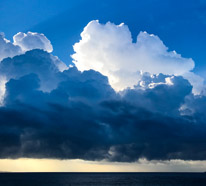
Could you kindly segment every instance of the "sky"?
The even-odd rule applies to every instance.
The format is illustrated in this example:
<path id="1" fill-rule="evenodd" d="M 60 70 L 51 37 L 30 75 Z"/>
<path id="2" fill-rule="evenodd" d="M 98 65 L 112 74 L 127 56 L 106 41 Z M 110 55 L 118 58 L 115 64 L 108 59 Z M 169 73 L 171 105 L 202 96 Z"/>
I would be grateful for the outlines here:
<path id="1" fill-rule="evenodd" d="M 0 171 L 77 171 L 143 171 L 205 171 L 206 143 L 206 120 L 205 106 L 206 102 L 205 69 L 205 62 L 206 58 L 205 47 L 206 39 L 205 35 L 206 27 L 205 17 L 206 1 L 202 0 L 179 1 L 165 0 L 130 0 L 126 1 L 108 0 L 101 1 L 89 0 L 68 1 L 64 0 L 45 1 L 35 0 L 1 0 L 0 5 L 0 132 Z"/>
<path id="2" fill-rule="evenodd" d="M 139 31 L 145 31 L 159 36 L 169 48 L 170 50 L 174 50 L 186 57 L 190 57 L 195 60 L 197 71 L 201 71 L 205 65 L 206 55 L 204 49 L 204 45 L 206 41 L 204 34 L 206 29 L 205 16 L 206 2 L 203 0 L 190 0 L 186 2 L 182 0 L 178 1 L 174 0 L 168 0 L 164 1 L 160 0 L 137 0 L 122 1 L 112 0 L 97 1 L 93 0 L 80 0 L 76 1 L 72 0 L 68 1 L 64 0 L 43 1 L 37 0 L 25 1 L 27 0 L 2 0 L 0 3 L 0 20 L 1 26 L 0 31 L 5 32 L 7 39 L 12 39 L 12 36 L 18 32 L 25 32 L 30 31 L 43 33 L 51 40 L 54 47 L 54 54 L 67 63 L 71 63 L 71 58 L 69 57 L 73 52 L 72 45 L 77 41 L 82 30 L 87 24 L 89 21 L 98 19 L 103 23 L 110 21 L 119 24 L 123 22 L 128 25 L 135 40 L 136 36 Z"/>

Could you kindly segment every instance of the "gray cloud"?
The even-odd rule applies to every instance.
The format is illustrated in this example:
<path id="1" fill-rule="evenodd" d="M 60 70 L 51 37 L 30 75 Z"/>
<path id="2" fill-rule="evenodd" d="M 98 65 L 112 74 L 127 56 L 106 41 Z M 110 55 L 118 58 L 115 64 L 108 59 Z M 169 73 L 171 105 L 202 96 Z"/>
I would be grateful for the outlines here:
<path id="1" fill-rule="evenodd" d="M 143 74 L 140 83 L 133 89 L 127 89 L 117 94 L 109 84 L 107 78 L 98 72 L 92 70 L 80 72 L 75 66 L 64 71 L 60 71 L 54 62 L 51 54 L 41 50 L 32 50 L 22 55 L 3 60 L 0 66 L 0 70 L 5 76 L 10 77 L 6 85 L 6 90 L 4 100 L 4 104 L 0 109 L 0 158 L 17 158 L 21 157 L 70 159 L 77 158 L 89 160 L 100 160 L 132 162 L 144 157 L 150 160 L 167 160 L 172 159 L 195 160 L 205 160 L 205 152 L 206 136 L 205 120 L 201 119 L 205 114 L 203 107 L 205 101 L 205 97 L 196 97 L 191 93 L 192 87 L 188 81 L 179 76 L 168 76 L 161 74 L 154 76 L 147 74 Z M 190 114 L 185 115 L 178 109 L 183 105 L 187 105 L 187 110 L 193 108 L 195 112 L 189 112 Z M 41 87 L 50 86 L 50 91 L 45 92 Z M 195 107 L 191 106 L 195 103 Z"/>
<path id="2" fill-rule="evenodd" d="M 55 88 L 56 88 L 57 85 L 59 81 L 58 73 L 64 69 L 67 69 L 66 65 L 57 58 L 46 52 L 39 50 L 36 49 L 25 53 L 25 55 L 20 55 L 13 58 L 7 58 L 3 60 L 0 64 L 0 72 L 1 76 L 8 80 L 12 78 L 18 79 L 22 76 L 32 73 L 33 73 L 37 74 L 41 81 L 40 82 L 40 89 L 44 91 L 49 91 Z"/>

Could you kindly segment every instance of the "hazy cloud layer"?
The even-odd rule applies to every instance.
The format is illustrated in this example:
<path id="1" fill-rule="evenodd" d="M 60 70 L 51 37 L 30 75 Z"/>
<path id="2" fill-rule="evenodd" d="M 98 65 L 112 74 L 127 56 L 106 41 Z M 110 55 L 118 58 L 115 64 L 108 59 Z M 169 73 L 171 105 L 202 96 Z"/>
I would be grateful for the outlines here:
<path id="1" fill-rule="evenodd" d="M 150 160 L 168 160 L 172 159 L 193 160 L 205 160 L 206 156 L 205 146 L 206 142 L 206 115 L 205 110 L 206 98 L 205 94 L 195 95 L 192 92 L 191 78 L 195 79 L 190 71 L 194 65 L 192 60 L 183 58 L 172 52 L 168 52 L 158 37 L 149 35 L 145 33 L 140 33 L 137 44 L 123 38 L 131 37 L 127 27 L 123 25 L 117 26 L 110 23 L 105 26 L 93 21 L 86 28 L 83 35 L 93 28 L 95 35 L 86 35 L 88 41 L 83 40 L 74 47 L 78 55 L 76 59 L 79 55 L 78 50 L 85 52 L 85 61 L 77 61 L 77 67 L 67 67 L 56 57 L 44 50 L 34 49 L 12 58 L 3 59 L 0 64 L 0 89 L 2 96 L 2 105 L 0 109 L 0 158 L 18 158 L 22 157 L 41 158 L 102 160 L 131 162 L 143 158 Z M 110 73 L 126 86 L 125 82 L 130 84 L 134 88 L 127 88 L 120 92 L 115 91 L 109 83 Z M 124 62 L 125 56 L 119 56 L 120 51 L 132 55 L 130 48 L 134 48 L 135 57 L 142 46 L 145 52 L 137 54 L 143 56 L 138 64 L 128 56 L 128 62 Z M 95 62 L 108 72 L 108 78 L 101 69 L 96 69 Z M 99 33 L 106 42 L 100 41 L 101 49 L 98 42 Z M 86 49 L 83 44 L 92 41 L 94 45 L 88 45 Z M 145 60 L 146 65 L 144 66 L 144 58 L 147 54 L 149 60 Z M 117 74 L 114 68 L 118 70 L 118 63 L 121 70 Z M 88 61 L 89 54 L 94 63 Z M 136 73 L 135 78 L 131 76 L 131 72 Z M 143 64 L 144 68 L 139 74 L 140 68 Z M 84 68 L 92 68 L 92 70 L 84 70 Z M 149 67 L 150 62 L 155 65 Z M 107 50 L 112 53 L 103 53 Z M 198 79 L 197 84 L 203 79 Z M 10 46 L 16 46 L 10 42 Z M 184 79 L 187 73 L 188 78 Z M 105 33 L 110 32 L 110 36 Z M 80 55 L 82 60 L 84 55 Z M 109 41 L 110 37 L 114 40 Z M 5 44 L 6 40 L 2 38 Z M 96 53 L 99 50 L 103 52 Z M 107 47 L 111 47 L 110 51 Z M 174 69 L 178 66 L 178 70 Z"/>

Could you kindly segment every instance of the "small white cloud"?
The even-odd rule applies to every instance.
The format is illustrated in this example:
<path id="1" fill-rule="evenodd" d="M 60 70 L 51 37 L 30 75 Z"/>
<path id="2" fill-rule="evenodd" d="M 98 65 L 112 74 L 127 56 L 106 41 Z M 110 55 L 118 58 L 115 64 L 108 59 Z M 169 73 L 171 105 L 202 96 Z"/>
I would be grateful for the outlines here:
<path id="1" fill-rule="evenodd" d="M 159 38 L 159 37 L 152 34 L 148 34 L 147 32 L 140 32 L 137 38 L 137 42 L 133 44 L 131 33 L 125 24 L 116 25 L 112 23 L 100 24 L 99 21 L 91 21 L 84 29 L 81 35 L 81 40 L 73 46 L 75 53 L 72 57 L 77 68 L 82 71 L 92 69 L 100 72 L 104 75 L 108 76 L 110 84 L 116 91 L 122 90 L 128 87 L 132 87 L 137 84 L 141 77 L 139 72 L 148 72 L 151 74 L 157 74 L 161 73 L 169 75 L 180 75 L 186 77 L 184 75 L 189 73 L 194 67 L 194 61 L 190 58 L 184 58 L 179 54 L 174 51 L 168 51 L 168 49 Z M 192 83 L 196 83 L 189 78 L 187 79 Z"/>
<path id="2" fill-rule="evenodd" d="M 13 36 L 14 44 L 15 45 L 17 45 L 21 47 L 23 51 L 28 51 L 34 49 L 41 49 L 46 51 L 50 53 L 51 52 L 53 51 L 53 47 L 52 47 L 51 43 L 44 34 L 35 33 L 31 32 L 25 33 L 20 32 Z"/>
<path id="3" fill-rule="evenodd" d="M 42 34 L 29 32 L 27 34 L 25 33 L 20 32 L 13 36 L 14 43 L 13 41 L 13 43 L 5 38 L 5 37 L 4 33 L 0 33 L 0 60 L 1 62 L 4 58 L 11 57 L 25 53 L 27 51 L 35 49 L 41 49 L 50 53 L 51 52 L 53 51 L 53 48 L 50 41 Z"/>

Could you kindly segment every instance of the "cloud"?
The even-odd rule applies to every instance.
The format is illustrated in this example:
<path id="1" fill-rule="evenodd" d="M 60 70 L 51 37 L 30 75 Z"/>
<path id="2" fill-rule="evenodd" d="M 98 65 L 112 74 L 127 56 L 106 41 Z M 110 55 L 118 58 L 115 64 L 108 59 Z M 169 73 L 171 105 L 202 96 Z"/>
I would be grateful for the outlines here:
<path id="1" fill-rule="evenodd" d="M 92 70 L 81 72 L 74 67 L 60 73 L 63 77 L 57 88 L 48 93 L 39 90 L 41 81 L 36 74 L 29 74 L 17 79 L 11 79 L 6 85 L 6 90 L 5 105 L 0 110 L 0 135 L 1 141 L 0 145 L 1 149 L 0 158 L 17 158 L 21 157 L 44 158 L 71 159 L 99 160 L 131 162 L 136 161 L 140 158 L 145 158 L 149 160 L 168 160 L 172 159 L 195 160 L 205 160 L 205 148 L 206 139 L 205 134 L 206 130 L 205 125 L 202 121 L 194 124 L 193 117 L 189 118 L 181 115 L 178 111 L 179 106 L 184 102 L 184 97 L 190 94 L 192 88 L 188 81 L 180 77 L 176 77 L 172 78 L 172 85 L 164 84 L 157 84 L 155 88 L 142 90 L 138 88 L 134 90 L 129 89 L 125 91 L 124 95 L 120 96 L 111 88 L 106 77 Z"/>
<path id="2" fill-rule="evenodd" d="M 154 113 L 160 113 L 166 115 L 174 116 L 178 116 L 180 114 L 179 109 L 181 105 L 185 103 L 185 97 L 190 94 L 192 90 L 192 86 L 191 85 L 188 81 L 183 78 L 179 76 L 175 76 L 169 77 L 162 74 L 160 74 L 157 76 L 151 77 L 147 75 L 143 76 L 142 80 L 138 86 L 134 89 L 130 89 L 125 91 L 124 94 L 124 99 L 125 99 L 130 103 L 138 106 Z M 144 83 L 144 87 L 142 89 L 142 83 Z M 169 85 L 166 81 L 170 81 Z M 148 84 L 147 86 L 145 85 Z"/>
<path id="3" fill-rule="evenodd" d="M 53 48 L 50 41 L 43 35 L 45 34 L 33 33 L 35 32 L 30 32 L 24 33 L 20 32 L 13 36 L 14 44 L 20 46 L 23 51 L 28 51 L 34 49 L 40 49 L 44 50 L 48 52 L 52 52 L 53 50 Z"/>
<path id="4" fill-rule="evenodd" d="M 24 33 L 20 32 L 13 36 L 14 43 L 13 41 L 13 43 L 5 38 L 4 34 L 2 33 L 0 33 L 0 61 L 4 59 L 4 58 L 13 57 L 24 53 L 27 51 L 35 49 L 41 49 L 48 52 L 52 52 L 53 50 L 53 48 L 50 41 L 42 34 L 32 32 Z"/>
<path id="5" fill-rule="evenodd" d="M 0 108 L 0 158 L 44 158 L 98 160 L 126 162 L 132 162 L 140 159 L 155 160 L 169 160 L 173 159 L 190 160 L 205 160 L 206 128 L 205 122 L 206 116 L 205 110 L 206 98 L 204 94 L 194 95 L 192 92 L 194 88 L 191 84 L 191 79 L 196 80 L 195 84 L 201 85 L 201 79 L 190 71 L 194 65 L 192 60 L 183 58 L 174 52 L 168 52 L 167 49 L 158 37 L 144 33 L 140 33 L 137 43 L 132 43 L 129 29 L 124 25 L 116 25 L 109 23 L 102 25 L 97 22 L 93 21 L 84 30 L 82 40 L 74 46 L 77 53 L 72 57 L 79 60 L 75 62 L 77 66 L 68 67 L 56 57 L 41 48 L 29 50 L 11 58 L 3 59 L 0 64 L 0 88 L 3 103 Z M 133 88 L 126 88 L 122 91 L 113 90 L 114 85 L 126 87 L 131 86 Z M 118 80 L 115 85 L 111 81 L 111 77 Z M 104 71 L 108 73 L 108 77 L 104 75 Z M 92 36 L 85 33 L 93 33 Z M 11 43 L 11 46 L 18 46 Z M 136 62 L 136 57 L 140 57 Z"/>
<path id="6" fill-rule="evenodd" d="M 31 73 L 37 73 L 41 81 L 41 85 L 40 89 L 44 91 L 49 91 L 56 87 L 58 83 L 57 77 L 53 74 L 60 72 L 58 71 L 63 71 L 69 67 L 59 60 L 58 57 L 40 51 L 40 49 L 48 52 L 52 52 L 53 48 L 50 41 L 42 34 L 29 32 L 27 34 L 20 32 L 13 37 L 14 43 L 11 42 L 5 38 L 4 34 L 0 34 L 0 93 L 0 103 L 2 105 L 5 92 L 5 83 L 12 78 L 17 78 L 24 75 Z M 25 53 L 27 55 L 20 55 Z M 37 48 L 39 50 L 33 50 Z M 32 52 L 26 52 L 30 50 Z M 14 57 L 14 59 L 10 58 Z"/>
<path id="7" fill-rule="evenodd" d="M 12 57 L 22 53 L 22 51 L 20 47 L 15 45 L 8 40 L 4 38 L 4 34 L 1 33 L 0 36 L 0 61 L 5 58 L 10 57 Z"/>
<path id="8" fill-rule="evenodd" d="M 168 75 L 181 75 L 188 79 L 194 87 L 194 93 L 200 93 L 203 87 L 202 80 L 199 76 L 193 75 L 188 78 L 188 73 L 192 74 L 191 70 L 194 68 L 194 61 L 190 58 L 184 58 L 179 54 L 174 51 L 168 51 L 168 48 L 163 43 L 158 36 L 144 32 L 140 32 L 137 37 L 137 41 L 133 42 L 131 34 L 128 27 L 124 24 L 116 25 L 112 23 L 100 24 L 99 21 L 91 21 L 84 29 L 81 35 L 81 40 L 73 46 L 75 52 L 72 57 L 77 68 L 82 71 L 92 69 L 98 71 L 109 78 L 109 82 L 115 90 L 122 90 L 128 87 L 132 87 L 137 84 L 140 79 L 140 72 L 148 72 L 151 74 L 158 74 L 160 73 Z M 200 83 L 196 86 L 196 78 L 201 79 Z"/>
<path id="9" fill-rule="evenodd" d="M 5 84 L 11 79 L 17 79 L 25 75 L 31 74 L 32 73 L 37 74 L 40 80 L 40 90 L 48 92 L 56 88 L 61 79 L 59 72 L 60 72 L 68 68 L 67 66 L 56 57 L 48 53 L 38 49 L 37 49 L 26 52 L 25 54 L 16 56 L 12 58 L 7 58 L 3 60 L 0 64 L 0 88 L 1 86 L 0 93 L 0 97 L 1 105 L 4 101 L 4 97 L 6 89 L 5 88 Z"/>

